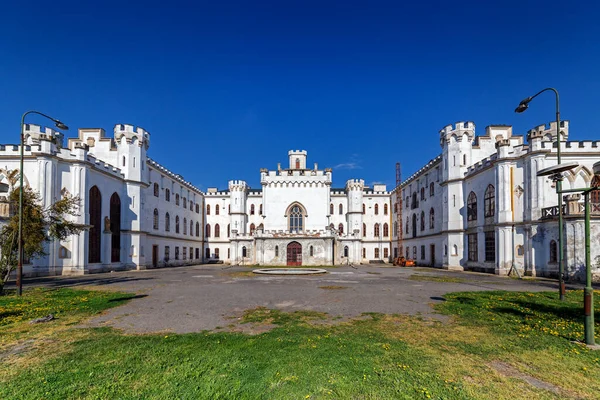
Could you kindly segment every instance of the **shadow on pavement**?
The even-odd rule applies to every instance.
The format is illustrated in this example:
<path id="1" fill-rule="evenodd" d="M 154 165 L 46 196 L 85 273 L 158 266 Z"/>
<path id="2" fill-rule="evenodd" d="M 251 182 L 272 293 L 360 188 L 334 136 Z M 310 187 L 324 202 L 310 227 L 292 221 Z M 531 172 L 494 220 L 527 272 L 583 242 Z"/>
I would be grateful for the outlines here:
<path id="1" fill-rule="evenodd" d="M 107 285 L 139 281 L 153 280 L 153 277 L 125 277 L 112 276 L 108 277 L 104 276 L 94 276 L 90 276 L 69 278 L 57 277 L 46 277 L 23 279 L 23 287 L 41 286 L 51 288 L 72 287 L 91 285 Z M 7 283 L 6 288 L 11 288 L 15 287 L 15 282 L 11 281 Z"/>

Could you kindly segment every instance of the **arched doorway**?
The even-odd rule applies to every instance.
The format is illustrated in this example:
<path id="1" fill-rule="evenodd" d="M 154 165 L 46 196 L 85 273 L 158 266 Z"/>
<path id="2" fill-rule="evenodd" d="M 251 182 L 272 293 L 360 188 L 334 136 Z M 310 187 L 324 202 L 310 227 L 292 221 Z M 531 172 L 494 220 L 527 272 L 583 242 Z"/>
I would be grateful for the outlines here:
<path id="1" fill-rule="evenodd" d="M 88 205 L 89 215 L 89 222 L 90 226 L 88 238 L 88 263 L 97 263 L 101 262 L 101 251 L 102 219 L 102 201 L 101 194 L 97 186 L 93 186 L 89 191 Z"/>
<path id="2" fill-rule="evenodd" d="M 302 266 L 302 247 L 300 243 L 296 242 L 290 242 L 287 247 L 287 266 Z"/>
<path id="3" fill-rule="evenodd" d="M 111 241 L 111 262 L 120 262 L 120 248 L 121 242 L 120 238 L 121 210 L 121 203 L 120 198 L 116 192 L 111 196 L 110 203 L 110 219 Z"/>

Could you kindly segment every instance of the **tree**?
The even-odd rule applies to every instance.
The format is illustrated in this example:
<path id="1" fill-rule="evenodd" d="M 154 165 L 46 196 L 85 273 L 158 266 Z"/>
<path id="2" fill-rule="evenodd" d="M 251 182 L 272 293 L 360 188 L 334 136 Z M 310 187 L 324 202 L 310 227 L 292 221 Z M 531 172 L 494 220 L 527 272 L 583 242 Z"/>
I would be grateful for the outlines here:
<path id="1" fill-rule="evenodd" d="M 74 223 L 68 219 L 78 216 L 80 198 L 66 193 L 63 197 L 46 208 L 41 205 L 41 196 L 31 188 L 25 187 L 23 193 L 23 249 L 24 259 L 37 258 L 46 255 L 45 244 L 54 240 L 65 240 L 71 235 L 78 234 L 84 229 L 85 225 Z M 19 176 L 11 172 L 9 181 L 12 190 L 9 195 L 9 202 L 12 214 L 0 229 L 0 296 L 3 292 L 4 286 L 18 262 L 18 230 L 19 218 L 18 214 L 19 200 L 19 190 L 15 190 L 13 180 Z"/>

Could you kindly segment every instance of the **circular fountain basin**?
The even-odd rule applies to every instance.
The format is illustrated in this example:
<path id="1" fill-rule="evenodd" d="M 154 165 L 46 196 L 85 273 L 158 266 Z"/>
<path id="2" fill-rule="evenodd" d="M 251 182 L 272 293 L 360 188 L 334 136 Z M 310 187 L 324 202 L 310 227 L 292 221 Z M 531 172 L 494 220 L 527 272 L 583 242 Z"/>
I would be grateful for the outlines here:
<path id="1" fill-rule="evenodd" d="M 279 275 L 302 275 L 323 274 L 328 272 L 324 269 L 314 268 L 264 268 L 260 269 L 256 269 L 251 272 L 258 274 Z"/>

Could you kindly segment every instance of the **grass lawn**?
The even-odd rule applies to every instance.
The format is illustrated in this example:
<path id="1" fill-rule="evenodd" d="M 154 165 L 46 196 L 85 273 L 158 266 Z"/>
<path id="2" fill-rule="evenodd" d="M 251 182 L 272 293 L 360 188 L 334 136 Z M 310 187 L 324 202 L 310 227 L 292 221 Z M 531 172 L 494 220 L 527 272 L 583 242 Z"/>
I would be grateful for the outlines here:
<path id="1" fill-rule="evenodd" d="M 340 322 L 324 314 L 313 312 L 286 313 L 262 308 L 247 310 L 240 323 L 275 327 L 269 331 L 255 336 L 230 332 L 186 334 L 127 335 L 109 328 L 79 328 L 84 318 L 126 301 L 132 294 L 61 289 L 25 291 L 25 297 L 0 296 L 0 399 L 7 399 L 132 399 L 145 398 L 168 399 L 317 399 L 520 399 L 597 398 L 600 391 L 600 354 L 574 342 L 583 338 L 581 316 L 582 292 L 569 292 L 564 303 L 559 302 L 555 293 L 471 292 L 449 294 L 437 310 L 451 317 L 448 322 L 429 321 L 402 315 L 366 314 L 352 321 Z M 43 324 L 30 325 L 27 320 L 51 313 L 56 314 L 57 320 Z"/>

